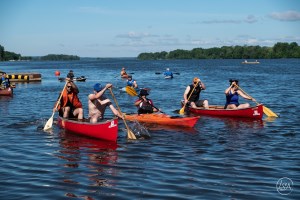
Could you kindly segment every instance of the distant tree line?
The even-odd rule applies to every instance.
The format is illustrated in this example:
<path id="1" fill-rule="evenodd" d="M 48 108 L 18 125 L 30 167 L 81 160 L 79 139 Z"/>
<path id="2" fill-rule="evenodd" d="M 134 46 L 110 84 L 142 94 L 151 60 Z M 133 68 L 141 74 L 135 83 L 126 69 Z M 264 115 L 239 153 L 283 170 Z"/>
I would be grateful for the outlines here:
<path id="1" fill-rule="evenodd" d="M 195 48 L 191 50 L 185 50 L 179 49 L 168 52 L 165 51 L 152 53 L 143 53 L 139 54 L 137 58 L 141 60 L 149 60 L 172 59 L 262 59 L 285 58 L 300 58 L 300 48 L 296 42 L 288 43 L 284 43 L 278 42 L 272 47 L 248 46 L 224 46 L 220 48 L 215 47 L 206 49 L 200 48 Z"/>
<path id="2" fill-rule="evenodd" d="M 30 56 L 21 56 L 21 54 L 17 54 L 13 52 L 5 51 L 4 47 L 1 44 L 0 47 L 0 61 L 8 61 L 15 60 L 13 61 L 24 60 L 35 60 L 50 61 L 54 61 L 73 60 L 80 60 L 80 57 L 72 55 L 54 54 L 49 54 L 45 56 L 39 57 L 34 57 L 34 58 Z"/>
<path id="3" fill-rule="evenodd" d="M 13 52 L 5 51 L 4 47 L 1 44 L 0 47 L 0 61 L 4 61 L 15 60 L 19 60 L 21 59 L 21 55 L 19 54 L 17 54 Z"/>
<path id="4" fill-rule="evenodd" d="M 70 55 L 56 54 L 48 54 L 48 55 L 40 57 L 40 60 L 47 61 L 61 61 L 65 60 L 63 61 L 74 60 L 80 60 L 80 57 L 74 55 Z"/>

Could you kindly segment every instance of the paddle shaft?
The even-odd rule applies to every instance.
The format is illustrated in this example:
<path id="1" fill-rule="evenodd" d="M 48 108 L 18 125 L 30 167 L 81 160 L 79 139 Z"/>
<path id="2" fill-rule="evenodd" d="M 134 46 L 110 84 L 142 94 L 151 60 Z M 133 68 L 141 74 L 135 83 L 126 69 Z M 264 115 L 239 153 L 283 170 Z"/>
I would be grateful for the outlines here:
<path id="1" fill-rule="evenodd" d="M 50 129 L 52 127 L 53 119 L 55 112 L 54 110 L 52 114 L 52 115 L 47 122 L 44 127 L 44 130 Z M 62 91 L 56 104 L 55 109 L 56 110 L 58 106 L 59 103 L 64 91 L 66 86 L 68 82 L 66 82 Z"/>
<path id="2" fill-rule="evenodd" d="M 265 106 L 263 106 L 263 112 L 269 117 L 278 117 L 278 115 Z M 239 89 L 253 100 L 253 98 L 243 90 L 241 89 L 243 88 L 241 88 L 237 85 Z M 254 102 L 257 104 L 260 104 L 255 100 Z"/>
<path id="3" fill-rule="evenodd" d="M 66 82 L 62 91 L 59 97 L 59 98 L 56 103 L 55 110 L 56 110 L 58 106 L 63 95 L 63 93 L 65 89 L 68 82 Z"/>
<path id="4" fill-rule="evenodd" d="M 253 100 L 253 97 L 252 97 L 248 94 L 239 86 L 235 84 L 241 91 Z M 255 100 L 254 102 L 257 104 L 260 104 Z"/>
<path id="5" fill-rule="evenodd" d="M 125 117 L 121 111 L 121 110 L 115 97 L 113 93 L 111 88 L 109 88 L 110 91 L 113 98 L 120 113 L 121 114 L 123 115 L 123 120 L 128 132 L 128 138 L 132 139 L 136 139 L 135 135 L 132 133 L 128 126 L 126 122 Z"/>

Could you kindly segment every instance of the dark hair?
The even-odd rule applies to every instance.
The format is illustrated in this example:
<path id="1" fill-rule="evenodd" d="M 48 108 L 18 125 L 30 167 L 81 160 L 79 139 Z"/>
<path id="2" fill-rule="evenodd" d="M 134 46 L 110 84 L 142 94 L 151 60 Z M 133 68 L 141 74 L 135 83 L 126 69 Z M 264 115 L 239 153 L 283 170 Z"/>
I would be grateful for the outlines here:
<path id="1" fill-rule="evenodd" d="M 230 79 L 229 81 L 231 85 L 232 82 L 236 82 L 237 85 L 239 81 L 236 79 Z"/>

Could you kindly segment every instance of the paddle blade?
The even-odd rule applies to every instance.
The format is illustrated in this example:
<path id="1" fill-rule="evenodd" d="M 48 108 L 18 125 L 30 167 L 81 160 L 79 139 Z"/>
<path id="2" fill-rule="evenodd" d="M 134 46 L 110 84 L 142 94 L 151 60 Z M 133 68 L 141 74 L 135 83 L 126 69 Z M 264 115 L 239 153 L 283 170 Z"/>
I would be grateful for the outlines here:
<path id="1" fill-rule="evenodd" d="M 277 117 L 279 116 L 268 108 L 264 106 L 263 105 L 263 110 L 264 114 L 265 114 L 269 117 Z"/>
<path id="2" fill-rule="evenodd" d="M 181 115 L 185 113 L 185 106 L 184 106 L 180 109 L 179 114 L 181 114 Z"/>
<path id="3" fill-rule="evenodd" d="M 128 128 L 127 134 L 127 138 L 130 139 L 136 140 L 136 137 L 132 131 Z"/>
<path id="4" fill-rule="evenodd" d="M 49 119 L 45 125 L 43 130 L 45 131 L 51 129 L 52 128 L 53 120 L 54 112 L 51 117 Z"/>
<path id="5" fill-rule="evenodd" d="M 137 96 L 138 95 L 135 89 L 129 86 L 126 86 L 125 91 L 131 96 Z"/>

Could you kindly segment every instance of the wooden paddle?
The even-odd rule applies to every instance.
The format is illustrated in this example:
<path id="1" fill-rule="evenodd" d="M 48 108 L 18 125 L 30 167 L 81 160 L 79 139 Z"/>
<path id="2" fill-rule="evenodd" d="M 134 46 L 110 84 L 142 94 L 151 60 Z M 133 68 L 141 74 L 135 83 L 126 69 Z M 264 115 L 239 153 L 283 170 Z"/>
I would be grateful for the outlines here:
<path id="1" fill-rule="evenodd" d="M 109 88 L 109 89 L 114 100 L 120 113 L 121 115 L 122 113 L 124 123 L 127 129 L 127 138 L 130 139 L 134 139 L 135 141 L 136 137 L 134 134 L 129 128 L 126 122 L 125 117 L 121 111 L 117 101 L 113 93 L 111 88 Z"/>
<path id="2" fill-rule="evenodd" d="M 278 115 L 265 106 L 263 104 L 263 110 L 264 114 L 265 114 L 269 117 L 278 117 Z M 238 86 L 239 89 L 248 96 L 252 98 L 249 94 L 248 94 L 239 86 L 235 84 L 237 86 Z M 261 104 L 256 101 L 255 102 L 257 104 Z"/>
<path id="3" fill-rule="evenodd" d="M 50 129 L 51 128 L 52 128 L 54 113 L 55 115 L 55 110 L 52 114 L 52 115 L 49 119 L 45 125 L 43 130 L 45 131 Z M 56 104 L 55 109 L 56 110 L 58 106 L 64 91 L 68 82 L 66 82 L 62 91 L 58 100 Z"/>
<path id="4" fill-rule="evenodd" d="M 138 95 L 135 89 L 129 86 L 126 86 L 125 91 L 131 96 L 137 96 Z"/>
<path id="5" fill-rule="evenodd" d="M 198 84 L 198 80 L 197 82 L 192 90 L 192 91 L 189 96 L 187 100 L 188 102 L 194 90 L 197 86 Z M 183 107 L 180 109 L 179 114 L 184 114 L 186 103 L 185 103 Z"/>

